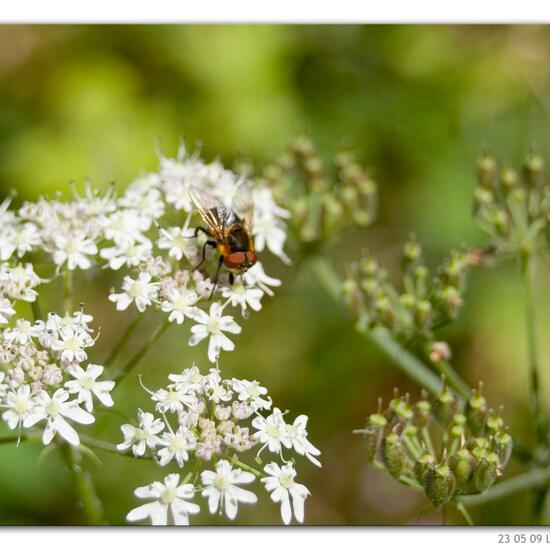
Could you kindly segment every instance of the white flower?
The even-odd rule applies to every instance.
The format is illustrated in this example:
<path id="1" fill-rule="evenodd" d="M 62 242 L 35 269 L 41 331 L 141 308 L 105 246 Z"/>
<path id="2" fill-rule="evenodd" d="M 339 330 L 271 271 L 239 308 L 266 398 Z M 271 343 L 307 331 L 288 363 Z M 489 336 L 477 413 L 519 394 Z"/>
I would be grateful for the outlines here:
<path id="1" fill-rule="evenodd" d="M 77 399 L 78 403 L 84 403 L 85 408 L 91 413 L 93 409 L 93 395 L 106 407 L 111 407 L 114 403 L 110 393 L 113 389 L 115 385 L 115 381 L 97 381 L 97 378 L 104 372 L 104 367 L 96 364 L 89 364 L 85 372 L 79 365 L 74 365 L 70 367 L 69 372 L 75 379 L 66 382 L 65 387 L 72 394 L 77 394 Z"/>
<path id="2" fill-rule="evenodd" d="M 265 486 L 266 490 L 271 493 L 271 499 L 275 502 L 281 502 L 281 516 L 284 523 L 288 525 L 292 518 L 292 509 L 293 507 L 295 519 L 301 523 L 304 521 L 304 501 L 310 493 L 305 486 L 294 481 L 296 472 L 292 464 L 286 464 L 281 467 L 273 462 L 265 466 L 264 470 L 269 476 L 261 479 Z M 291 498 L 292 497 L 292 508 L 291 506 Z"/>
<path id="3" fill-rule="evenodd" d="M 281 280 L 270 277 L 266 274 L 261 263 L 262 262 L 257 262 L 241 276 L 248 286 L 257 286 L 267 294 L 272 297 L 274 294 L 270 287 L 278 287 L 282 285 Z"/>
<path id="4" fill-rule="evenodd" d="M 290 445 L 286 445 L 289 447 L 292 446 L 297 453 L 308 458 L 314 465 L 321 467 L 321 463 L 314 457 L 319 455 L 322 453 L 308 441 L 307 436 L 308 434 L 306 429 L 308 418 L 306 415 L 299 415 L 292 425 L 288 424 L 286 426 L 286 432 L 290 441 Z"/>
<path id="5" fill-rule="evenodd" d="M 72 234 L 57 233 L 54 237 L 54 242 L 56 249 L 53 256 L 54 262 L 59 266 L 63 265 L 66 261 L 68 270 L 74 270 L 78 267 L 84 270 L 91 268 L 91 262 L 88 256 L 95 256 L 98 252 L 97 247 L 93 240 L 87 238 L 85 234 L 81 231 L 77 231 Z"/>
<path id="6" fill-rule="evenodd" d="M 22 345 L 26 344 L 31 341 L 33 337 L 38 337 L 43 327 L 42 321 L 33 325 L 28 320 L 22 319 L 17 319 L 15 328 L 4 330 L 4 338 L 9 342 L 14 341 Z"/>
<path id="7" fill-rule="evenodd" d="M 5 324 L 9 322 L 9 318 L 17 312 L 13 308 L 11 302 L 6 298 L 0 298 L 0 324 Z"/>
<path id="8" fill-rule="evenodd" d="M 221 350 L 231 351 L 235 348 L 234 343 L 223 333 L 226 332 L 237 334 L 241 333 L 241 327 L 236 324 L 232 316 L 223 316 L 223 308 L 219 303 L 215 302 L 211 304 L 209 314 L 199 309 L 195 312 L 194 318 L 198 324 L 191 327 L 191 331 L 192 335 L 189 341 L 189 346 L 194 346 L 209 336 L 208 357 L 211 362 L 215 363 L 219 356 Z"/>
<path id="9" fill-rule="evenodd" d="M 102 249 L 100 252 L 100 256 L 108 261 L 108 264 L 111 269 L 116 270 L 120 269 L 123 265 L 135 267 L 148 260 L 151 256 L 152 246 L 150 240 L 144 240 L 143 242 L 135 244 L 133 243 L 125 243 L 121 246 L 117 245 L 113 247 Z"/>
<path id="10" fill-rule="evenodd" d="M 90 334 L 76 325 L 71 326 L 64 326 L 59 331 L 59 338 L 53 342 L 52 350 L 60 352 L 60 357 L 62 361 L 72 362 L 75 361 L 79 363 L 87 359 L 87 354 L 83 349 L 91 346 L 95 343 Z"/>
<path id="11" fill-rule="evenodd" d="M 41 240 L 36 225 L 32 223 L 25 223 L 16 227 L 8 226 L 8 229 L 2 232 L 0 239 L 0 259 L 5 260 L 9 259 L 16 251 L 19 258 L 23 256 L 34 248 L 41 244 Z"/>
<path id="12" fill-rule="evenodd" d="M 171 461 L 175 459 L 181 469 L 189 458 L 188 451 L 196 448 L 197 442 L 195 437 L 191 431 L 185 426 L 181 426 L 175 433 L 170 432 L 166 432 L 162 434 L 159 444 L 160 448 L 157 452 L 158 461 L 161 466 L 165 466 Z"/>
<path id="13" fill-rule="evenodd" d="M 146 272 L 141 272 L 136 280 L 125 275 L 122 286 L 123 293 L 114 293 L 109 296 L 109 300 L 115 303 L 118 311 L 127 309 L 130 304 L 134 302 L 139 312 L 143 313 L 146 309 L 149 306 L 157 299 L 159 283 L 152 283 L 150 274 Z"/>
<path id="14" fill-rule="evenodd" d="M 286 233 L 278 220 L 270 217 L 255 218 L 253 230 L 254 240 L 256 250 L 260 252 L 266 247 L 275 255 L 282 259 L 286 264 L 290 264 L 290 260 L 283 250 L 283 248 L 286 238 Z"/>
<path id="15" fill-rule="evenodd" d="M 137 488 L 134 494 L 139 498 L 151 498 L 156 500 L 140 506 L 129 512 L 127 516 L 127 521 L 139 521 L 147 518 L 151 519 L 152 525 L 168 525 L 168 511 L 172 516 L 174 525 L 189 525 L 189 514 L 197 514 L 200 510 L 200 506 L 187 500 L 193 498 L 195 494 L 194 489 L 192 484 L 183 484 L 179 485 L 180 476 L 177 474 L 170 474 L 164 478 L 164 483 L 156 482 L 146 486 Z"/>
<path id="16" fill-rule="evenodd" d="M 200 390 L 202 388 L 204 376 L 200 372 L 199 368 L 195 364 L 190 368 L 184 369 L 181 374 L 169 374 L 168 379 L 175 383 L 177 389 L 184 391 L 191 391 L 195 392 Z"/>
<path id="17" fill-rule="evenodd" d="M 103 220 L 105 238 L 114 241 L 117 246 L 124 247 L 132 246 L 135 242 L 139 242 L 145 239 L 143 235 L 143 231 L 147 231 L 150 225 L 150 220 L 145 217 L 140 215 L 136 210 L 118 210 Z"/>
<path id="18" fill-rule="evenodd" d="M 196 239 L 194 237 L 194 231 L 186 227 L 171 227 L 166 229 L 160 228 L 160 237 L 157 242 L 158 249 L 168 249 L 168 255 L 178 261 L 180 261 L 184 256 L 189 259 L 193 258 L 197 253 Z"/>
<path id="19" fill-rule="evenodd" d="M 263 409 L 271 409 L 271 399 L 268 395 L 268 390 L 262 386 L 257 381 L 253 381 L 233 379 L 233 389 L 238 395 L 238 399 L 242 401 L 248 401 L 254 410 Z M 263 398 L 262 396 L 267 396 L 267 398 Z"/>
<path id="20" fill-rule="evenodd" d="M 128 424 L 120 426 L 124 436 L 124 442 L 117 445 L 117 450 L 124 451 L 131 447 L 132 451 L 135 456 L 143 456 L 148 448 L 154 449 L 160 442 L 160 438 L 156 435 L 164 429 L 164 423 L 159 419 L 155 419 L 152 414 L 138 409 L 138 427 Z"/>
<path id="21" fill-rule="evenodd" d="M 199 298 L 196 292 L 183 287 L 175 287 L 169 289 L 164 300 L 161 303 L 161 311 L 169 313 L 168 321 L 180 324 L 184 322 L 186 316 L 193 318 L 200 310 L 196 307 L 194 307 Z"/>
<path id="22" fill-rule="evenodd" d="M 4 406 L 8 409 L 2 415 L 3 420 L 7 423 L 8 427 L 13 430 L 20 426 L 27 417 L 35 405 L 31 396 L 31 390 L 30 386 L 25 384 L 20 386 L 14 391 L 9 391 L 5 394 L 4 401 Z"/>
<path id="23" fill-rule="evenodd" d="M 173 412 L 177 412 L 183 409 L 184 404 L 191 407 L 195 404 L 197 399 L 194 394 L 189 392 L 187 388 L 176 385 L 171 385 L 166 389 L 162 388 L 158 390 L 151 395 L 151 399 L 156 402 L 156 408 L 160 413 Z"/>
<path id="24" fill-rule="evenodd" d="M 44 444 L 49 444 L 57 433 L 68 442 L 73 445 L 78 445 L 80 442 L 78 434 L 66 419 L 69 419 L 81 424 L 92 424 L 95 420 L 94 416 L 80 408 L 76 401 L 66 402 L 69 397 L 68 392 L 63 389 L 59 389 L 51 396 L 43 390 L 36 396 L 35 401 L 36 405 L 23 422 L 23 427 L 30 427 L 43 420 L 48 420 L 44 431 L 42 440 Z"/>
<path id="25" fill-rule="evenodd" d="M 260 288 L 248 287 L 243 284 L 242 280 L 237 280 L 232 286 L 223 288 L 222 296 L 228 299 L 228 301 L 233 307 L 240 306 L 243 316 L 245 313 L 248 306 L 254 311 L 258 311 L 262 308 L 261 299 L 264 293 Z"/>
<path id="26" fill-rule="evenodd" d="M 277 453 L 281 453 L 281 446 L 290 447 L 290 440 L 282 413 L 279 408 L 274 408 L 273 413 L 266 418 L 258 416 L 252 421 L 252 425 L 256 430 L 255 435 L 263 445 L 259 452 L 267 446 L 270 452 Z"/>
<path id="27" fill-rule="evenodd" d="M 214 513 L 219 509 L 224 510 L 229 519 L 232 520 L 237 516 L 239 502 L 248 503 L 257 503 L 257 498 L 255 494 L 238 486 L 238 484 L 245 484 L 253 482 L 255 477 L 252 473 L 244 472 L 240 469 L 233 470 L 231 464 L 226 460 L 219 460 L 216 465 L 216 471 L 205 470 L 201 474 L 201 480 L 204 487 L 201 494 L 208 499 L 209 509 L 210 513 Z"/>

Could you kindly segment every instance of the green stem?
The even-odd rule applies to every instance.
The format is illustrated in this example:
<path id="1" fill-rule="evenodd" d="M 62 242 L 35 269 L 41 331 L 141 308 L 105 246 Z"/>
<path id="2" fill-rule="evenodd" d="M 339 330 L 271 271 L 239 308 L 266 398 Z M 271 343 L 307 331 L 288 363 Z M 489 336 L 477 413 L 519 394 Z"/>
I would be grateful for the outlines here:
<path id="1" fill-rule="evenodd" d="M 63 272 L 63 285 L 64 307 L 65 313 L 71 314 L 73 309 L 73 271 L 66 269 Z"/>
<path id="2" fill-rule="evenodd" d="M 38 297 L 36 297 L 34 301 L 31 304 L 32 313 L 35 321 L 42 319 L 41 309 L 38 301 Z"/>
<path id="3" fill-rule="evenodd" d="M 534 267 L 532 259 L 528 256 L 523 260 L 521 268 L 522 281 L 524 290 L 526 331 L 530 390 L 530 406 L 535 434 L 535 440 L 538 444 L 541 438 L 541 413 L 540 404 L 539 371 L 537 353 L 537 347 L 533 282 L 533 271 Z"/>
<path id="4" fill-rule="evenodd" d="M 484 493 L 473 495 L 466 495 L 458 498 L 458 501 L 466 505 L 479 505 L 499 499 L 524 490 L 543 487 L 550 481 L 550 468 L 536 468 L 529 471 L 502 482 L 496 484 Z"/>
<path id="5" fill-rule="evenodd" d="M 233 464 L 234 465 L 241 469 L 251 473 L 257 477 L 261 477 L 263 474 L 259 471 L 251 467 L 244 463 L 234 459 Z"/>
<path id="6" fill-rule="evenodd" d="M 145 315 L 137 315 L 131 322 L 127 327 L 125 331 L 106 359 L 104 360 L 103 365 L 107 367 L 112 364 L 118 355 L 121 350 L 135 331 L 143 319 Z"/>
<path id="7" fill-rule="evenodd" d="M 104 525 L 102 506 L 101 502 L 97 496 L 95 490 L 90 474 L 82 467 L 82 458 L 79 448 L 62 442 L 59 446 L 61 453 L 73 477 L 79 505 L 81 508 L 88 524 L 91 525 Z"/>
<path id="8" fill-rule="evenodd" d="M 449 386 L 457 392 L 464 400 L 468 400 L 471 396 L 471 390 L 464 380 L 462 378 L 454 369 L 450 364 L 444 361 L 439 361 L 434 363 L 434 365 L 438 371 L 445 379 Z"/>
<path id="9" fill-rule="evenodd" d="M 462 502 L 458 502 L 457 504 L 457 508 L 464 518 L 469 526 L 473 526 L 475 525 L 468 511 Z"/>
<path id="10" fill-rule="evenodd" d="M 141 360 L 150 348 L 160 337 L 166 330 L 171 323 L 166 319 L 151 335 L 149 339 L 144 344 L 136 353 L 119 371 L 112 379 L 118 384 L 124 379 Z"/>

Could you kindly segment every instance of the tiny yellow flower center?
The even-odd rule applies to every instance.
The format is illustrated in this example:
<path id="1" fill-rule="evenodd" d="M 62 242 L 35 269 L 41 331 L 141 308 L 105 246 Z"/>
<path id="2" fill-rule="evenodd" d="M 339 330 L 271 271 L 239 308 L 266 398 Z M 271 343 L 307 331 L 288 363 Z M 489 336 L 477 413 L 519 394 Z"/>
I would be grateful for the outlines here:
<path id="1" fill-rule="evenodd" d="M 56 416 L 59 414 L 60 410 L 59 406 L 56 402 L 52 401 L 45 407 L 46 413 L 50 416 Z"/>
<path id="2" fill-rule="evenodd" d="M 75 350 L 80 348 L 80 344 L 78 340 L 77 339 L 73 337 L 73 338 L 68 339 L 65 344 L 67 349 Z"/>
<path id="3" fill-rule="evenodd" d="M 174 488 L 166 488 L 161 495 L 160 500 L 165 504 L 169 504 L 173 502 L 176 498 L 176 492 Z"/>
<path id="4" fill-rule="evenodd" d="M 182 438 L 180 437 L 174 437 L 171 441 L 169 445 L 170 450 L 175 451 L 182 449 L 184 446 L 184 442 Z"/>
<path id="5" fill-rule="evenodd" d="M 67 243 L 65 249 L 66 247 L 66 251 L 70 253 L 74 253 L 78 251 L 79 247 L 78 242 L 73 239 L 70 239 Z"/>
<path id="6" fill-rule="evenodd" d="M 274 438 L 279 438 L 281 434 L 280 428 L 276 425 L 270 425 L 267 429 L 267 434 Z"/>
<path id="7" fill-rule="evenodd" d="M 83 389 L 90 390 L 93 388 L 95 382 L 93 378 L 90 376 L 85 375 L 87 376 L 83 376 L 80 380 L 80 384 Z"/>
<path id="8" fill-rule="evenodd" d="M 27 412 L 32 406 L 30 400 L 22 398 L 18 400 L 15 404 L 14 410 L 19 414 L 21 414 Z"/>
<path id="9" fill-rule="evenodd" d="M 219 491 L 223 491 L 228 490 L 231 485 L 230 477 L 225 474 L 218 474 L 215 479 L 214 485 Z"/>
<path id="10" fill-rule="evenodd" d="M 134 298 L 138 296 L 142 293 L 143 289 L 143 285 L 138 282 L 134 282 L 130 287 L 128 292 L 130 296 Z"/>
<path id="11" fill-rule="evenodd" d="M 213 334 L 217 334 L 220 332 L 219 323 L 219 319 L 213 318 L 215 319 L 210 319 L 207 324 L 207 328 L 210 333 Z"/>
<path id="12" fill-rule="evenodd" d="M 292 488 L 294 484 L 294 481 L 293 476 L 288 473 L 283 473 L 279 478 L 280 483 L 283 488 L 288 489 Z"/>
<path id="13" fill-rule="evenodd" d="M 139 428 L 137 428 L 135 434 L 135 439 L 141 441 L 146 439 L 147 438 L 147 434 L 146 433 L 143 429 Z"/>

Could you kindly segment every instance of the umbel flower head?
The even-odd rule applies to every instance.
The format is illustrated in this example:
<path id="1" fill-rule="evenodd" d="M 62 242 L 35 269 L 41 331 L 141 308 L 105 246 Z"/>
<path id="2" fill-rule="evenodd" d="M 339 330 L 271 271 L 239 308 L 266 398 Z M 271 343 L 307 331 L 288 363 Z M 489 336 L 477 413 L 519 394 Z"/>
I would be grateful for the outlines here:
<path id="1" fill-rule="evenodd" d="M 433 505 L 438 508 L 460 495 L 480 493 L 491 487 L 506 466 L 512 452 L 512 439 L 501 417 L 488 408 L 480 387 L 464 405 L 446 386 L 436 398 L 429 399 L 425 392 L 420 400 L 415 404 L 410 403 L 409 395 L 399 396 L 397 392 L 384 411 L 380 398 L 378 412 L 369 416 L 366 427 L 355 432 L 364 434 L 367 458 L 372 464 L 408 486 L 422 490 Z"/>
<path id="2" fill-rule="evenodd" d="M 161 310 L 170 321 L 188 330 L 190 345 L 205 341 L 209 359 L 214 364 L 222 351 L 230 351 L 236 346 L 225 333 L 238 334 L 242 328 L 229 309 L 245 317 L 252 311 L 260 311 L 265 294 L 272 295 L 271 287 L 280 285 L 280 281 L 266 275 L 260 261 L 231 284 L 228 270 L 223 269 L 217 274 L 218 254 L 206 245 L 207 235 L 196 229 L 204 224 L 189 193 L 191 187 L 204 193 L 220 211 L 231 211 L 237 207 L 237 189 L 250 189 L 251 231 L 256 252 L 267 250 L 284 261 L 290 261 L 284 250 L 287 235 L 286 226 L 290 213 L 276 202 L 271 188 L 264 182 L 252 181 L 223 167 L 219 161 L 205 162 L 196 154 L 189 156 L 182 145 L 175 160 L 161 155 L 158 171 L 140 176 L 117 197 L 114 186 L 102 195 L 87 184 L 82 196 L 73 187 L 73 196 L 68 200 L 42 197 L 35 202 L 25 202 L 19 207 L 10 208 L 13 197 L 8 197 L 0 207 L 0 322 L 6 325 L 15 312 L 14 302 L 18 300 L 33 302 L 37 295 L 36 287 L 43 282 L 27 259 L 38 260 L 52 276 L 52 282 L 62 273 L 106 269 L 114 271 L 118 280 L 108 297 L 118 312 L 133 308 L 141 315 L 152 308 Z"/>
<path id="3" fill-rule="evenodd" d="M 135 522 L 149 517 L 153 524 L 188 524 L 188 514 L 197 512 L 200 505 L 193 500 L 198 496 L 205 500 L 210 513 L 224 513 L 231 521 L 237 516 L 240 505 L 255 504 L 258 498 L 253 487 L 264 486 L 272 501 L 280 505 L 282 520 L 289 524 L 293 515 L 299 523 L 304 521 L 304 503 L 309 493 L 307 488 L 296 481 L 295 459 L 301 455 L 319 467 L 320 452 L 308 439 L 307 416 L 301 414 L 292 422 L 286 420 L 287 414 L 274 407 L 266 389 L 256 381 L 223 378 L 216 367 L 204 374 L 194 365 L 179 374 L 170 375 L 168 385 L 155 391 L 145 388 L 152 401 L 154 412 L 138 411 L 137 425 L 125 424 L 121 428 L 125 440 L 117 446 L 121 452 L 130 452 L 136 456 L 154 459 L 162 467 L 177 467 L 182 471 L 178 477 L 167 476 L 165 480 L 136 490 L 136 497 L 152 499 L 150 503 L 140 506 L 129 513 L 127 519 Z M 270 461 L 262 471 L 256 469 L 266 453 L 270 453 Z"/>
<path id="4" fill-rule="evenodd" d="M 57 434 L 72 445 L 78 445 L 80 440 L 74 424 L 86 425 L 94 422 L 94 406 L 97 401 L 108 408 L 114 404 L 110 394 L 114 387 L 115 382 L 101 379 L 104 368 L 100 365 L 87 363 L 88 351 L 94 344 L 93 331 L 89 325 L 93 318 L 82 311 L 62 317 L 50 312 L 47 321 L 31 322 L 22 318 L 15 319 L 15 325 L 0 332 L 0 409 L 2 418 L 11 430 L 41 427 L 43 431 L 42 439 L 44 444 L 49 444 Z"/>

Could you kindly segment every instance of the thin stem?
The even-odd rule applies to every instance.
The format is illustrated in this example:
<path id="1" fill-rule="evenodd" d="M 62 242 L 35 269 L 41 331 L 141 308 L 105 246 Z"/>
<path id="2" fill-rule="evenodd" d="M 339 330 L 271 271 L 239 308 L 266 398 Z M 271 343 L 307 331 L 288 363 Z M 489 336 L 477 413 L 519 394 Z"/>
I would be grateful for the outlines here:
<path id="1" fill-rule="evenodd" d="M 539 371 L 537 349 L 534 296 L 533 285 L 533 271 L 534 267 L 532 257 L 526 257 L 522 263 L 521 269 L 522 281 L 524 290 L 526 331 L 530 388 L 530 406 L 535 434 L 535 440 L 538 444 L 541 438 L 541 415 L 540 404 Z"/>
<path id="2" fill-rule="evenodd" d="M 475 525 L 468 511 L 462 502 L 458 502 L 457 504 L 457 508 L 464 518 L 469 526 L 473 526 Z"/>
<path id="3" fill-rule="evenodd" d="M 151 335 L 149 339 L 144 344 L 136 353 L 119 371 L 113 378 L 113 379 L 117 384 L 121 382 L 141 360 L 150 348 L 160 337 L 166 330 L 171 323 L 166 319 Z"/>
<path id="4" fill-rule="evenodd" d="M 550 468 L 536 468 L 529 471 L 502 482 L 496 484 L 484 493 L 473 495 L 466 495 L 458 498 L 458 501 L 463 503 L 468 506 L 473 505 L 479 505 L 487 503 L 518 492 L 533 488 L 542 487 L 550 481 Z"/>
<path id="5" fill-rule="evenodd" d="M 68 268 L 63 271 L 63 285 L 64 307 L 65 313 L 72 313 L 73 307 L 73 271 L 68 269 Z"/>
<path id="6" fill-rule="evenodd" d="M 130 323 L 121 337 L 115 345 L 112 350 L 108 357 L 104 360 L 103 365 L 106 367 L 112 364 L 121 350 L 135 331 L 143 319 L 145 315 L 137 315 Z"/>
<path id="7" fill-rule="evenodd" d="M 241 469 L 251 473 L 257 477 L 263 476 L 261 472 L 251 467 L 244 463 L 234 459 L 233 464 L 234 465 Z"/>
<path id="8" fill-rule="evenodd" d="M 38 295 L 32 303 L 31 301 L 31 307 L 33 316 L 35 321 L 42 319 L 41 309 L 38 300 Z"/>
<path id="9" fill-rule="evenodd" d="M 62 455 L 73 477 L 77 496 L 79 504 L 89 525 L 104 525 L 102 506 L 101 502 L 97 496 L 95 490 L 90 474 L 82 467 L 82 457 L 80 451 L 77 447 L 64 443 L 59 445 Z"/>
<path id="10" fill-rule="evenodd" d="M 467 384 L 448 362 L 442 361 L 438 361 L 434 363 L 434 365 L 440 374 L 445 377 L 445 380 L 451 388 L 453 388 L 463 399 L 468 400 L 471 396 L 471 390 Z"/>

